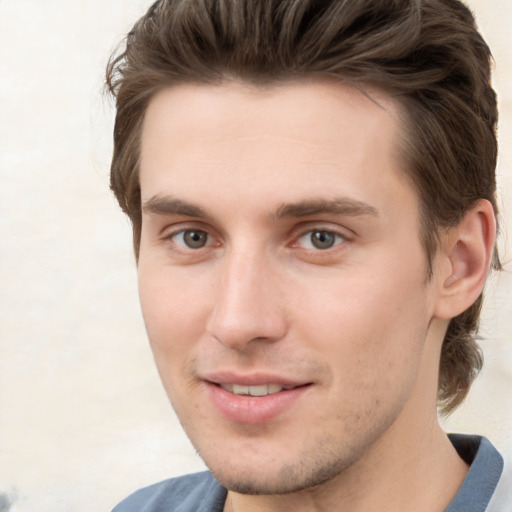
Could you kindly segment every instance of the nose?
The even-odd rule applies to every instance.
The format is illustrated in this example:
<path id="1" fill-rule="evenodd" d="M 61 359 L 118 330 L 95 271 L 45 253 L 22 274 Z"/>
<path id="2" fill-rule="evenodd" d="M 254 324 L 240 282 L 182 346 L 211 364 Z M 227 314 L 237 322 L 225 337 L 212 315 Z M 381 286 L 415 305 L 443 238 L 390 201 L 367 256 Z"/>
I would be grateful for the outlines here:
<path id="1" fill-rule="evenodd" d="M 246 350 L 256 342 L 273 342 L 282 338 L 287 330 L 287 321 L 283 302 L 280 298 L 280 294 L 278 282 L 279 278 L 276 272 L 263 256 L 259 258 L 253 254 L 240 253 L 227 256 L 222 263 L 222 269 L 216 282 L 215 303 L 207 324 L 207 332 L 225 346 L 232 349 L 241 351 Z"/>

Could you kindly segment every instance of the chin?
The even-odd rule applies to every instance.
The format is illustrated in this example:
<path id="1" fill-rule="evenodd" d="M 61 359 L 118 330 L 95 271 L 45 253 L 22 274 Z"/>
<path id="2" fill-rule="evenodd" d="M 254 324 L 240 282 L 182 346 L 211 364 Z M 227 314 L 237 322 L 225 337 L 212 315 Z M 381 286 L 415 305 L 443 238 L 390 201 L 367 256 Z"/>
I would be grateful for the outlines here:
<path id="1" fill-rule="evenodd" d="M 240 464 L 233 460 L 229 461 L 225 459 L 217 464 L 209 464 L 209 460 L 205 461 L 210 470 L 217 480 L 227 489 L 241 494 L 258 495 L 276 495 L 294 493 L 321 485 L 341 475 L 356 463 L 359 457 L 355 454 L 335 454 L 331 451 L 319 449 L 314 456 L 302 454 L 297 458 L 297 462 L 282 462 L 279 467 L 272 467 L 272 463 L 276 464 L 275 458 L 270 464 L 263 461 L 257 463 L 245 461 Z"/>

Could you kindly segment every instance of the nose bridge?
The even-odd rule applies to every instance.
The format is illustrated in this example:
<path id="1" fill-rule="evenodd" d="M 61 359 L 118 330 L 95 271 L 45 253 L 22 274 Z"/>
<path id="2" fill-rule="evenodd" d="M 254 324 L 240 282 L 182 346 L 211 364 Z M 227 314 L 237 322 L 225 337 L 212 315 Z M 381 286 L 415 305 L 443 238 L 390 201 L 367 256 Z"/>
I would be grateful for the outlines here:
<path id="1" fill-rule="evenodd" d="M 208 325 L 208 332 L 226 346 L 237 349 L 242 349 L 250 342 L 256 340 L 276 340 L 284 334 L 286 327 L 285 316 L 280 303 L 276 286 L 272 286 L 273 277 L 275 273 L 264 251 L 258 251 L 250 247 L 229 250 L 223 261 L 216 284 L 215 302 Z"/>

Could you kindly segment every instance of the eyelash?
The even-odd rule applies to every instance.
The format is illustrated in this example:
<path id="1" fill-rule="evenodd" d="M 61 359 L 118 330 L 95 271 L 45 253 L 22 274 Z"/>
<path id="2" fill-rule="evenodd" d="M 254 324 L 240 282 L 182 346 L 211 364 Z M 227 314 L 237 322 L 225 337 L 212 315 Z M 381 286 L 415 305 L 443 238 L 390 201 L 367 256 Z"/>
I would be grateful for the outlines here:
<path id="1" fill-rule="evenodd" d="M 195 251 L 210 246 L 209 240 L 213 238 L 212 237 L 207 230 L 198 228 L 185 228 L 173 232 L 163 237 L 164 241 L 170 242 L 176 246 L 180 246 L 181 250 L 190 251 Z M 182 239 L 186 236 L 187 233 L 194 233 L 204 235 L 206 235 L 206 240 L 205 245 L 195 248 L 189 246 L 187 247 L 185 242 L 180 243 L 176 241 L 176 238 L 181 235 Z"/>
<path id="2" fill-rule="evenodd" d="M 297 241 L 291 246 L 299 245 L 299 241 L 305 237 L 309 236 L 310 241 L 312 246 L 314 246 L 313 237 L 316 234 L 327 235 L 327 237 L 333 237 L 326 242 L 328 245 L 331 241 L 333 244 L 322 248 L 320 247 L 306 247 L 305 250 L 310 250 L 316 252 L 326 252 L 347 241 L 347 238 L 342 234 L 334 230 L 318 228 L 313 228 L 303 232 L 300 236 L 296 238 Z M 322 244 L 322 240 L 317 240 L 321 242 Z"/>

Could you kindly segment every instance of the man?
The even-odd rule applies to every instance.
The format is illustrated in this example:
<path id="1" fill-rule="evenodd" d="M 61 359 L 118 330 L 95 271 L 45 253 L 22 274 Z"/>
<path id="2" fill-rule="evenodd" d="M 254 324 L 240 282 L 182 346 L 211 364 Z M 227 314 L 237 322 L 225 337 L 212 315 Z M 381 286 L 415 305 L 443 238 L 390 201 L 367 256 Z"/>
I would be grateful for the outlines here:
<path id="1" fill-rule="evenodd" d="M 129 34 L 125 50 L 108 65 L 108 85 L 118 101 L 111 186 L 133 225 L 142 309 L 153 353 L 166 391 L 188 436 L 211 471 L 168 481 L 137 492 L 114 509 L 119 512 L 152 511 L 461 511 L 508 510 L 500 491 L 503 460 L 486 438 L 446 435 L 439 426 L 436 406 L 449 413 L 463 400 L 483 361 L 475 339 L 484 283 L 490 267 L 500 268 L 495 248 L 496 100 L 490 84 L 489 53 L 466 6 L 455 0 L 325 0 L 163 0 L 155 3 Z"/>

